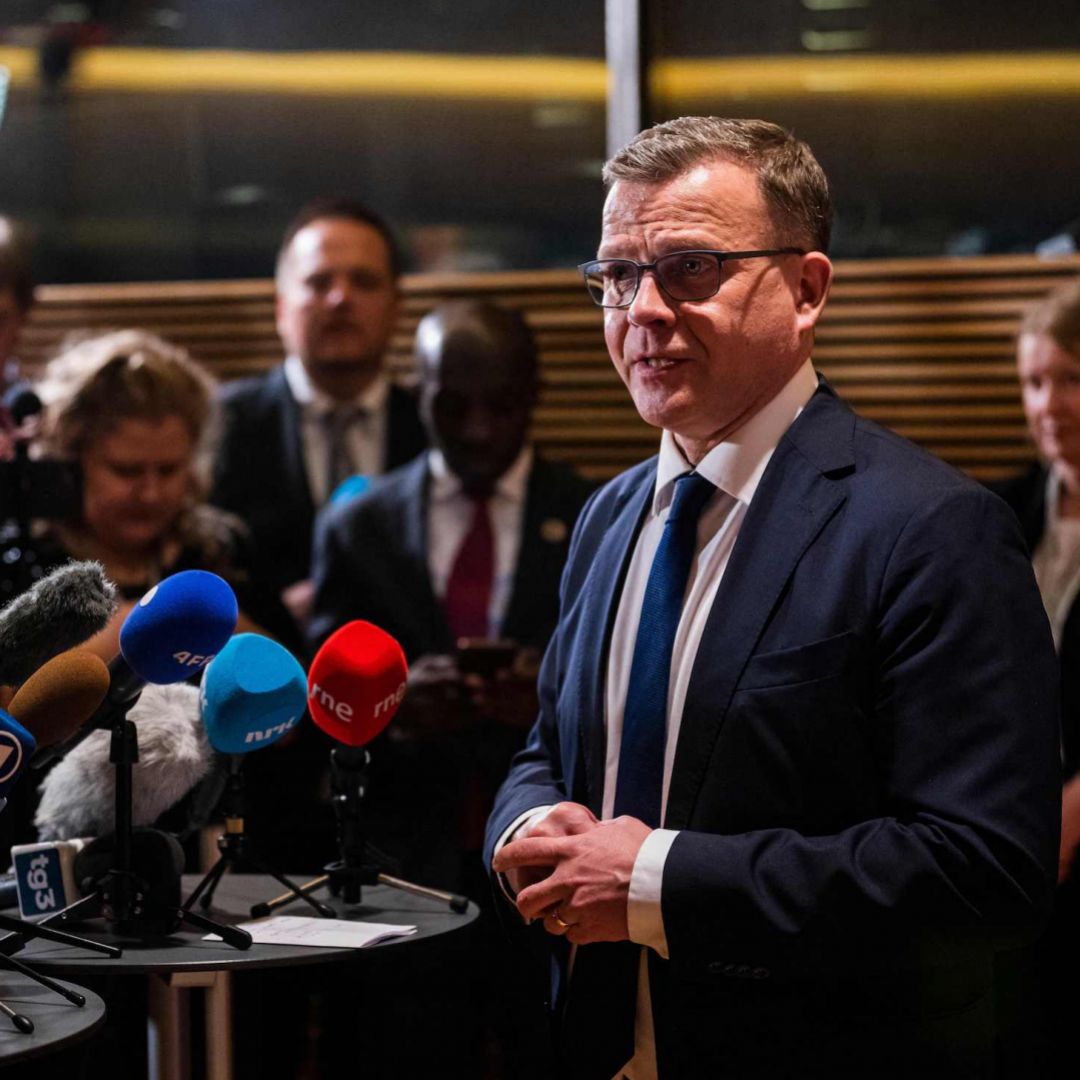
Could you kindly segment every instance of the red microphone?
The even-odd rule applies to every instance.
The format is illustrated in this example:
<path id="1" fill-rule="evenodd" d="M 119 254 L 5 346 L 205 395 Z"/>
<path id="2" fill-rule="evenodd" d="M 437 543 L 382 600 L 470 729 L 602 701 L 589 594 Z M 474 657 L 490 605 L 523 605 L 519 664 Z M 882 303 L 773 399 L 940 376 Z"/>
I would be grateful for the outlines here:
<path id="1" fill-rule="evenodd" d="M 374 739 L 387 725 L 399 707 L 406 690 L 407 665 L 401 645 L 387 632 L 368 622 L 356 620 L 341 627 L 324 642 L 310 666 L 308 680 L 308 708 L 315 724 L 334 739 L 350 747 L 361 747 Z"/>

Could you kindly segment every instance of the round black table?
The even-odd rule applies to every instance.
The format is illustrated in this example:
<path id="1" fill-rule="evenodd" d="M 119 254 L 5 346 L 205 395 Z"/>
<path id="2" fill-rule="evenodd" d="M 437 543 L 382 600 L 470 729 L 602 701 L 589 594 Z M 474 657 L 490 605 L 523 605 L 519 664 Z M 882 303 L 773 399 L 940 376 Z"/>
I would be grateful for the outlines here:
<path id="1" fill-rule="evenodd" d="M 8 1016 L 0 1015 L 0 1068 L 60 1050 L 89 1036 L 103 1024 L 106 1011 L 105 1003 L 98 995 L 84 988 L 66 983 L 68 987 L 81 993 L 87 999 L 84 1006 L 78 1007 L 19 972 L 0 969 L 0 999 L 17 1012 L 29 1018 L 36 1028 L 31 1035 L 18 1031 Z"/>
<path id="2" fill-rule="evenodd" d="M 17 957 L 38 969 L 69 974 L 115 972 L 130 974 L 239 970 L 362 959 L 364 953 L 389 948 L 416 949 L 431 945 L 434 939 L 468 930 L 479 916 L 479 909 L 471 901 L 466 912 L 458 914 L 445 905 L 386 886 L 364 887 L 361 904 L 350 908 L 324 891 L 316 893 L 346 920 L 415 925 L 418 932 L 407 937 L 396 937 L 363 949 L 252 944 L 248 950 L 238 950 L 220 941 L 203 941 L 205 931 L 184 926 L 165 942 L 152 944 L 115 938 L 98 922 L 64 928 L 72 933 L 124 947 L 123 956 L 114 959 L 77 948 L 38 940 L 28 943 Z M 280 894 L 283 888 L 270 876 L 225 874 L 215 893 L 213 906 L 206 914 L 214 920 L 232 924 L 250 921 L 250 906 Z M 275 915 L 316 915 L 305 902 L 296 901 L 275 911 Z M 200 880 L 197 876 L 184 876 L 184 895 L 188 894 Z M 304 877 L 295 874 L 291 879 L 301 884 Z"/>
<path id="3" fill-rule="evenodd" d="M 78 948 L 32 939 L 18 955 L 23 962 L 50 974 L 85 976 L 107 974 L 161 976 L 150 980 L 150 1008 L 159 1030 L 158 1075 L 162 1080 L 175 1080 L 189 1075 L 186 1019 L 188 1004 L 186 992 L 195 988 L 207 989 L 208 1075 L 220 1080 L 231 1077 L 232 1022 L 229 974 L 283 966 L 363 962 L 365 955 L 384 954 L 386 949 L 409 950 L 403 958 L 474 928 L 480 913 L 474 902 L 462 913 L 455 913 L 446 905 L 386 886 L 365 886 L 360 905 L 347 906 L 321 889 L 317 895 L 347 919 L 417 926 L 416 934 L 388 939 L 362 949 L 253 944 L 248 950 L 238 950 L 220 941 L 202 940 L 206 931 L 185 926 L 164 942 L 146 943 L 115 938 L 99 920 L 64 928 L 75 934 L 123 947 L 123 956 L 114 959 Z M 235 924 L 250 921 L 250 905 L 279 895 L 283 888 L 270 876 L 225 874 L 215 892 L 213 907 L 205 914 L 216 921 Z M 315 915 L 313 909 L 301 900 L 275 910 L 274 915 Z M 184 876 L 184 896 L 189 894 L 201 878 Z M 292 875 L 292 880 L 302 884 L 303 875 Z"/>

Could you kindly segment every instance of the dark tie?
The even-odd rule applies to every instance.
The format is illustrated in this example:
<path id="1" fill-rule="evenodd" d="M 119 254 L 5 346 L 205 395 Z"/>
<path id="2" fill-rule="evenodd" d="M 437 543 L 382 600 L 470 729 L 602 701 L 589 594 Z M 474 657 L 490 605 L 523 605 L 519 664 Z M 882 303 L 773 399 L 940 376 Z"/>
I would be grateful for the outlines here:
<path id="1" fill-rule="evenodd" d="M 322 415 L 326 454 L 326 476 L 327 482 L 326 495 L 328 499 L 340 484 L 355 472 L 355 464 L 352 460 L 348 444 L 349 433 L 353 425 L 365 416 L 365 411 L 353 405 L 335 406 Z"/>
<path id="2" fill-rule="evenodd" d="M 447 583 L 444 601 L 444 609 L 454 638 L 485 638 L 489 636 L 489 614 L 494 576 L 495 544 L 487 497 L 472 495 L 473 511 L 470 526 L 455 556 Z"/>
<path id="3" fill-rule="evenodd" d="M 645 590 L 627 690 L 613 815 L 631 814 L 654 828 L 660 825 L 668 694 L 673 647 L 696 545 L 697 525 L 702 510 L 716 487 L 698 474 L 690 473 L 677 478 L 671 506 L 651 567 Z M 568 1062 L 575 1062 L 573 1076 L 609 1080 L 633 1055 L 635 1007 L 641 946 L 629 942 L 595 944 L 581 947 L 575 959 L 563 1022 L 564 1046 Z"/>
<path id="4" fill-rule="evenodd" d="M 646 584 L 627 690 L 613 816 L 629 814 L 656 828 L 661 824 L 661 801 L 668 697 L 673 646 L 681 615 L 685 591 L 696 546 L 697 526 L 701 511 L 716 487 L 697 473 L 687 473 L 676 480 L 671 506 Z"/>

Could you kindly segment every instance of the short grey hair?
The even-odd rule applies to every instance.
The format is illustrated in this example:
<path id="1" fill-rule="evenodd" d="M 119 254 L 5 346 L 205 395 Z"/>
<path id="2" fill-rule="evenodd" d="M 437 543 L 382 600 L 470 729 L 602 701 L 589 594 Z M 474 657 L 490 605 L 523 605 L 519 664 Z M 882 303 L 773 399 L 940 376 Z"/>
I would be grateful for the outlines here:
<path id="1" fill-rule="evenodd" d="M 620 180 L 647 184 L 666 182 L 709 160 L 726 160 L 755 171 L 767 208 L 780 234 L 778 243 L 799 245 L 823 252 L 828 251 L 832 221 L 832 207 L 827 178 L 808 145 L 780 126 L 763 120 L 710 117 L 683 117 L 658 124 L 641 132 L 605 164 L 602 177 L 609 186 Z"/>

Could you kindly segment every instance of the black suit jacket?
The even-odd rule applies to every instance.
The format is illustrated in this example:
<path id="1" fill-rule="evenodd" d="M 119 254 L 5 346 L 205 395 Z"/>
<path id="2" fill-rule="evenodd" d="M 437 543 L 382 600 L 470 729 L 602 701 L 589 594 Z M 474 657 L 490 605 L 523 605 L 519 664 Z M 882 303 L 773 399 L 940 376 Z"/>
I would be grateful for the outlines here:
<path id="1" fill-rule="evenodd" d="M 1074 775 L 1080 768 L 1080 598 L 1069 609 L 1058 650 L 1061 663 L 1062 727 L 1066 776 Z M 1034 552 L 1042 537 L 1046 523 L 1046 496 L 1048 473 L 1047 466 L 1036 464 L 1022 474 L 992 486 L 1014 510 L 1030 552 Z"/>
<path id="2" fill-rule="evenodd" d="M 318 518 L 314 559 L 315 605 L 309 628 L 313 649 L 342 624 L 358 617 L 372 622 L 396 636 L 411 663 L 423 655 L 454 653 L 455 642 L 431 584 L 427 558 L 427 454 L 377 481 L 371 490 L 353 501 L 329 507 Z M 372 761 L 367 799 L 367 820 L 374 843 L 400 861 L 406 876 L 424 883 L 479 895 L 469 880 L 481 876 L 475 831 L 466 827 L 465 807 L 478 801 L 481 820 L 514 752 L 523 744 L 523 731 L 501 726 L 479 732 L 455 732 L 451 720 L 448 734 L 429 732 L 418 741 L 401 743 L 394 722 L 371 746 Z M 542 651 L 557 623 L 559 583 L 573 526 L 592 486 L 570 469 L 536 458 L 529 478 L 515 579 L 502 628 L 502 636 Z"/>
<path id="3" fill-rule="evenodd" d="M 362 618 L 381 626 L 399 640 L 410 662 L 425 654 L 453 652 L 455 644 L 441 606 L 432 589 L 428 567 L 426 530 L 428 473 L 426 454 L 379 480 L 363 497 L 329 508 L 319 516 L 313 566 L 316 593 L 309 633 L 314 647 L 350 619 Z M 558 590 L 573 525 L 593 486 L 567 467 L 536 457 L 529 477 L 518 562 L 501 635 L 522 645 L 543 650 L 555 626 L 558 614 Z"/>
<path id="4" fill-rule="evenodd" d="M 288 386 L 283 366 L 264 375 L 229 383 L 222 390 L 223 432 L 215 463 L 211 502 L 237 514 L 247 523 L 260 559 L 274 579 L 268 584 L 278 590 L 309 576 L 315 508 L 308 482 L 302 446 L 300 409 Z M 427 444 L 413 395 L 393 384 L 387 401 L 386 456 L 388 471 L 415 457 Z"/>
<path id="5" fill-rule="evenodd" d="M 854 415 L 824 384 L 777 445 L 745 518 L 696 654 L 675 753 L 664 827 L 679 830 L 664 862 L 660 899 L 670 959 L 650 953 L 650 981 L 661 1077 L 989 1075 L 992 1050 L 992 952 L 1009 934 L 1033 931 L 1050 907 L 1060 812 L 1055 655 L 1021 536 L 1002 500 L 900 438 Z M 604 686 L 612 627 L 627 563 L 655 482 L 654 460 L 614 480 L 590 501 L 579 520 L 562 585 L 560 621 L 541 669 L 539 718 L 499 794 L 488 828 L 485 861 L 510 823 L 530 808 L 572 799 L 600 812 L 605 770 Z M 567 1045 L 568 1074 L 606 1078 L 594 1069 L 602 1035 Z M 564 942 L 534 928 L 553 950 L 557 1015 L 566 994 Z"/>

